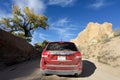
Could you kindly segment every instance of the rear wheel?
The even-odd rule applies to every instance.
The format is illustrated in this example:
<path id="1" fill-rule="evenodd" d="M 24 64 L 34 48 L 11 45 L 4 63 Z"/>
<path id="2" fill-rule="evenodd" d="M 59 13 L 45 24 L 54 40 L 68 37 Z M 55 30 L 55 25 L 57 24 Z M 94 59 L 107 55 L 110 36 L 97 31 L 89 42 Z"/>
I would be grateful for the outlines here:
<path id="1" fill-rule="evenodd" d="M 76 73 L 73 75 L 76 77 L 80 77 L 80 74 Z"/>
<path id="2" fill-rule="evenodd" d="M 52 74 L 42 73 L 42 76 L 48 76 Z"/>
<path id="3" fill-rule="evenodd" d="M 44 73 L 42 73 L 42 76 L 46 76 L 46 74 Z"/>

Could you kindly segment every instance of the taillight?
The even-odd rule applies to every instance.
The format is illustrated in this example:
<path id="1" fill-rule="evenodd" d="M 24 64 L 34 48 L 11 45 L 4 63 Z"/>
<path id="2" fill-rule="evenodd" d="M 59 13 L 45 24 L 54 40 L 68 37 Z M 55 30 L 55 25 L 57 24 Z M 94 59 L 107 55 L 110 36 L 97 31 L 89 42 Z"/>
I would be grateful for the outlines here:
<path id="1" fill-rule="evenodd" d="M 42 57 L 48 57 L 48 55 L 42 55 Z"/>
<path id="2" fill-rule="evenodd" d="M 43 51 L 42 54 L 42 58 L 46 58 L 50 56 L 50 53 L 47 51 Z"/>
<path id="3" fill-rule="evenodd" d="M 79 52 L 75 52 L 77 53 L 74 53 L 75 58 L 81 58 L 81 53 Z"/>

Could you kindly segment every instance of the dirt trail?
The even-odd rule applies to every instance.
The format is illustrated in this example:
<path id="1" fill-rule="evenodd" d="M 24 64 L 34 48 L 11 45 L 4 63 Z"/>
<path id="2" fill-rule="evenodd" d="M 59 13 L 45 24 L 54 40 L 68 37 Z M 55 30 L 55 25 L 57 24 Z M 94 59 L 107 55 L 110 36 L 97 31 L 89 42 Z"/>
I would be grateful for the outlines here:
<path id="1" fill-rule="evenodd" d="M 46 76 L 42 76 L 39 69 L 39 59 L 32 61 L 28 61 L 23 63 L 12 66 L 2 71 L 0 71 L 0 80 L 120 80 L 120 75 L 119 77 L 120 70 L 112 68 L 108 66 L 96 63 L 93 59 L 93 61 L 87 60 L 83 60 L 83 67 L 84 65 L 83 73 L 79 76 L 81 77 L 77 77 L 77 78 L 73 76 L 58 76 L 54 75 Z"/>

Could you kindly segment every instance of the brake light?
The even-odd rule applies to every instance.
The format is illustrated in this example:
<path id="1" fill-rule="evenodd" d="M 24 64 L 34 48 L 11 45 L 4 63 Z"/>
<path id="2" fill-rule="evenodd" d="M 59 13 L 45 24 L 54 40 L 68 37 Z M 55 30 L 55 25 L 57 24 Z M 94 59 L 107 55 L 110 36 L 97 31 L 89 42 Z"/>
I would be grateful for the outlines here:
<path id="1" fill-rule="evenodd" d="M 74 53 L 75 58 L 81 58 L 81 53 L 79 52 L 75 52 L 77 53 Z"/>
<path id="2" fill-rule="evenodd" d="M 50 53 L 47 51 L 43 51 L 42 54 L 42 58 L 46 58 L 50 56 Z"/>
<path id="3" fill-rule="evenodd" d="M 48 55 L 42 55 L 42 57 L 48 57 Z"/>

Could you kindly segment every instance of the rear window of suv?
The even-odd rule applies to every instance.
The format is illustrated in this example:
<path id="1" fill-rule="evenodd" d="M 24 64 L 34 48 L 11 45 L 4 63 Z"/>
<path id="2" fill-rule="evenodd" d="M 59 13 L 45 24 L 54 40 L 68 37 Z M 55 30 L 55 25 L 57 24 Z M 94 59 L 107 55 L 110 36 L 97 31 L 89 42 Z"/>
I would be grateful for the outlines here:
<path id="1" fill-rule="evenodd" d="M 63 42 L 65 43 L 49 43 L 46 49 L 47 50 L 66 50 L 77 51 L 77 49 L 74 43 L 67 43 Z"/>

